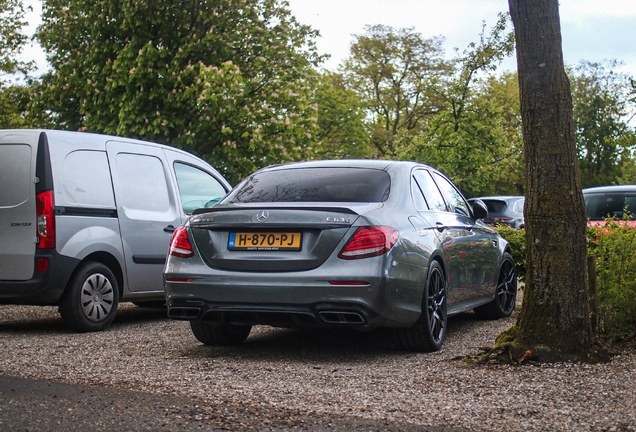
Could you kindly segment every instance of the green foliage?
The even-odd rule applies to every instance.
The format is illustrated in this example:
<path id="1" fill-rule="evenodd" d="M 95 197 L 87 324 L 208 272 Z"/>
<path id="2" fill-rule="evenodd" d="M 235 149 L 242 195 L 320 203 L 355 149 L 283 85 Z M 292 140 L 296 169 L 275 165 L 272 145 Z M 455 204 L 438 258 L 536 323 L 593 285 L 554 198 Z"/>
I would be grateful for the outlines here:
<path id="1" fill-rule="evenodd" d="M 365 117 L 364 104 L 355 92 L 347 88 L 340 74 L 327 71 L 319 77 L 315 95 L 315 103 L 318 108 L 318 126 L 317 139 L 320 147 L 316 149 L 315 158 L 330 159 L 355 158 L 371 158 L 376 153 L 370 143 L 368 130 L 365 124 Z"/>
<path id="2" fill-rule="evenodd" d="M 21 73 L 25 74 L 32 69 L 33 64 L 20 61 L 17 57 L 23 50 L 29 38 L 21 32 L 26 25 L 25 14 L 30 7 L 25 9 L 21 0 L 0 0 L 0 82 L 5 83 L 9 74 L 10 75 Z"/>
<path id="3" fill-rule="evenodd" d="M 30 90 L 27 86 L 17 83 L 19 77 L 26 78 L 28 73 L 33 69 L 33 62 L 24 62 L 18 59 L 29 38 L 21 32 L 26 23 L 25 14 L 29 8 L 24 8 L 21 0 L 0 0 L 0 128 L 23 128 L 26 122 L 24 114 L 30 95 Z"/>
<path id="4" fill-rule="evenodd" d="M 636 229 L 623 221 L 608 220 L 604 227 L 589 228 L 588 233 L 589 243 L 588 252 L 596 256 L 597 284 L 597 290 L 599 310 L 599 328 L 605 333 L 613 337 L 628 337 L 636 335 Z"/>
<path id="5" fill-rule="evenodd" d="M 440 76 L 449 72 L 450 65 L 443 59 L 442 37 L 426 39 L 412 28 L 395 29 L 384 25 L 365 26 L 365 34 L 355 35 L 355 40 L 351 47 L 351 56 L 343 63 L 342 72 L 347 86 L 354 91 L 365 104 L 370 138 L 377 156 L 383 158 L 395 158 L 403 142 L 420 131 L 426 120 L 439 111 L 442 102 L 440 98 L 441 89 Z"/>
<path id="6" fill-rule="evenodd" d="M 439 79 L 445 84 L 439 91 L 443 101 L 437 113 L 429 119 L 421 134 L 405 145 L 399 157 L 426 162 L 445 172 L 462 190 L 467 196 L 520 193 L 522 143 L 518 110 L 518 89 L 515 75 L 505 75 L 499 79 L 491 76 L 480 80 L 477 74 L 493 72 L 504 57 L 511 54 L 514 47 L 512 33 L 507 31 L 508 17 L 502 14 L 498 22 L 487 35 L 483 29 L 479 43 L 471 43 L 464 53 L 455 59 L 453 72 Z"/>
<path id="7" fill-rule="evenodd" d="M 636 135 L 629 123 L 635 107 L 632 92 L 632 79 L 626 75 L 614 72 L 619 62 L 592 63 L 583 61 L 571 72 L 572 92 L 574 107 L 574 116 L 577 138 L 577 149 L 582 185 L 584 187 L 614 184 L 627 180 L 631 181 L 634 162 L 633 153 L 636 148 Z"/>
<path id="8" fill-rule="evenodd" d="M 23 128 L 29 125 L 28 121 L 25 117 L 31 94 L 31 90 L 28 86 L 20 85 L 11 85 L 0 89 L 0 128 L 4 129 L 15 128 Z"/>
<path id="9" fill-rule="evenodd" d="M 636 228 L 630 226 L 624 221 L 608 220 L 604 226 L 590 227 L 587 232 L 588 242 L 588 254 L 596 256 L 597 286 L 597 295 L 599 311 L 599 332 L 610 337 L 630 337 L 636 335 Z M 519 230 L 503 225 L 499 225 L 495 228 L 510 244 L 519 280 L 523 283 L 526 273 L 525 249 L 526 239 L 524 229 Z"/>
<path id="10" fill-rule="evenodd" d="M 507 225 L 500 224 L 495 227 L 500 235 L 507 240 L 510 246 L 514 262 L 515 262 L 515 268 L 517 276 L 520 282 L 525 282 L 526 270 L 526 240 L 525 229 L 515 229 Z"/>
<path id="11" fill-rule="evenodd" d="M 169 143 L 189 150 L 215 164 L 233 183 L 262 165 L 306 157 L 315 141 L 317 117 L 311 84 L 315 78 L 315 69 L 322 61 L 315 48 L 314 39 L 318 34 L 309 27 L 299 24 L 291 14 L 285 0 L 188 0 L 177 2 L 158 2 L 147 0 L 48 0 L 44 3 L 43 22 L 36 34 L 53 69 L 42 78 L 42 89 L 33 105 L 49 106 L 47 121 L 59 128 L 94 131 Z"/>

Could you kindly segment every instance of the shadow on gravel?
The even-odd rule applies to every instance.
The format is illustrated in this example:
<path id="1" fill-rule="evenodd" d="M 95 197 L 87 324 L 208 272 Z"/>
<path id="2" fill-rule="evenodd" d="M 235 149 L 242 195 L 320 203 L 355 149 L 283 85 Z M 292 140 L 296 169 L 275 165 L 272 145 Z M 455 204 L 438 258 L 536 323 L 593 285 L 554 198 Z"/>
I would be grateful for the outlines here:
<path id="1" fill-rule="evenodd" d="M 112 324 L 112 327 L 117 327 L 146 322 L 166 321 L 170 320 L 167 316 L 167 311 L 165 307 L 139 307 L 131 305 L 127 307 L 119 310 Z"/>
<path id="2" fill-rule="evenodd" d="M 74 333 L 66 327 L 57 311 L 57 307 L 27 306 L 2 306 L 0 310 L 0 333 L 46 334 Z M 110 328 L 105 330 L 147 322 L 168 321 L 167 314 L 165 307 L 139 307 L 125 303 L 120 308 Z"/>
<path id="3" fill-rule="evenodd" d="M 234 346 L 220 347 L 206 346 L 198 344 L 182 352 L 183 357 L 194 358 L 232 358 L 241 357 L 242 359 L 258 361 L 262 360 L 287 362 L 292 361 L 306 362 L 310 361 L 336 363 L 364 362 L 371 358 L 390 357 L 400 353 L 402 357 L 422 354 L 397 350 L 393 344 L 390 329 L 379 329 L 363 332 L 347 328 L 311 329 L 279 329 L 262 326 L 255 326 L 247 340 L 242 344 Z M 446 341 L 462 335 L 481 322 L 472 312 L 450 317 Z"/>

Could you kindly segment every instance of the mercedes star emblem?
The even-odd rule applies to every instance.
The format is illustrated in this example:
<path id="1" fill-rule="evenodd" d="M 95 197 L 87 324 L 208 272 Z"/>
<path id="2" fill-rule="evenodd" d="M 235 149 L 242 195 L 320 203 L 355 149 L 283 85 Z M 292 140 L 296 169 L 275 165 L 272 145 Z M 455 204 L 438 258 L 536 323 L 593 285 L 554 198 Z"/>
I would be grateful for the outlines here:
<path id="1" fill-rule="evenodd" d="M 260 222 L 264 222 L 268 219 L 269 215 L 268 211 L 264 210 L 262 210 L 256 215 L 256 219 Z"/>

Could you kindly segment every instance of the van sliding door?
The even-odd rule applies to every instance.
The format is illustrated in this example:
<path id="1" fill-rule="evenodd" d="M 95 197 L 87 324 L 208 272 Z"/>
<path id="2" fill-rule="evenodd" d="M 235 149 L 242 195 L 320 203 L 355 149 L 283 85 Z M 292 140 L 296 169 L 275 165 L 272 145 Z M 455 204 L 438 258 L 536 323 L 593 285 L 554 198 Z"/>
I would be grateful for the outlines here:
<path id="1" fill-rule="evenodd" d="M 106 145 L 112 171 L 117 209 L 126 263 L 129 289 L 134 292 L 147 291 L 163 291 L 162 274 L 172 233 L 181 223 L 180 207 L 169 167 L 162 149 L 154 146 L 110 141 Z"/>

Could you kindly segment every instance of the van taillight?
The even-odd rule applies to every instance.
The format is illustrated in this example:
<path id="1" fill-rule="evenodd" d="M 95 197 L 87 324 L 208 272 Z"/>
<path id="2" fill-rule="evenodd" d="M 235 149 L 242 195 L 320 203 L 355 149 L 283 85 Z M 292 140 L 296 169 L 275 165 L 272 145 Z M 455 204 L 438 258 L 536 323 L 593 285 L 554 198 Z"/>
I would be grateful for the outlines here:
<path id="1" fill-rule="evenodd" d="M 39 193 L 36 197 L 37 230 L 38 243 L 36 248 L 43 249 L 55 249 L 55 208 L 54 204 L 53 191 L 50 190 Z"/>
<path id="2" fill-rule="evenodd" d="M 183 227 L 179 227 L 173 233 L 169 248 L 169 255 L 182 258 L 188 258 L 194 255 L 188 236 L 186 229 Z"/>
<path id="3" fill-rule="evenodd" d="M 49 261 L 48 258 L 38 258 L 36 261 L 36 272 L 39 273 L 43 273 L 47 271 L 49 265 Z"/>
<path id="4" fill-rule="evenodd" d="M 366 227 L 361 227 L 357 230 L 338 255 L 339 258 L 350 260 L 371 257 L 381 255 L 389 251 L 395 244 L 399 237 L 399 233 L 396 229 L 386 226 L 370 226 Z"/>

